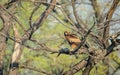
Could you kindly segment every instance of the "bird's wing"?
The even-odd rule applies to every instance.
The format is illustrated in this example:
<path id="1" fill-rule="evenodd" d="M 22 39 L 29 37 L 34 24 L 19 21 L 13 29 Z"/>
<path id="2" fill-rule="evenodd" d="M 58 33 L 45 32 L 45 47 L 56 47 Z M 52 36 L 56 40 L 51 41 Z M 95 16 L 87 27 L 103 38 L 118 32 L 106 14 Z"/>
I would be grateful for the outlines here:
<path id="1" fill-rule="evenodd" d="M 75 37 L 71 37 L 73 36 L 69 37 L 69 41 L 76 43 L 80 43 L 81 42 L 79 38 Z"/>
<path id="2" fill-rule="evenodd" d="M 71 44 L 73 43 L 78 44 L 81 42 L 79 38 L 71 36 L 66 36 L 67 41 Z"/>

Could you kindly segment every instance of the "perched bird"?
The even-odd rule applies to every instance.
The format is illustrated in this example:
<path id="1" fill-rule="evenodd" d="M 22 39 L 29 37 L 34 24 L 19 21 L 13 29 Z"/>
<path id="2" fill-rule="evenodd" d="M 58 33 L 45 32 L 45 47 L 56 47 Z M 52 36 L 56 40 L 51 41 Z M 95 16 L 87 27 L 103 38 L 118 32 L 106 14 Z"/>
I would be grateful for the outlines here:
<path id="1" fill-rule="evenodd" d="M 66 39 L 70 45 L 72 49 L 73 49 L 77 48 L 81 41 L 77 36 L 76 34 L 71 34 L 70 32 L 66 31 L 65 30 L 64 35 Z M 89 48 L 88 45 L 85 44 L 84 47 Z"/>
<path id="2" fill-rule="evenodd" d="M 64 54 L 69 54 L 69 49 L 67 48 L 61 48 L 59 51 L 58 56 L 57 54 L 57 58 L 61 53 Z"/>

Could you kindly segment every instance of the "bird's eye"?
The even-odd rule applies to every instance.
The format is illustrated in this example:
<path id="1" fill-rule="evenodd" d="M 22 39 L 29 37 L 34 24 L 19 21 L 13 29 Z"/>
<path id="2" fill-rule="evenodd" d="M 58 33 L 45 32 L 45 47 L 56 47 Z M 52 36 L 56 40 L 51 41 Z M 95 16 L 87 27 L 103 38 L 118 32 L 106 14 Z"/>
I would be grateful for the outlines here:
<path id="1" fill-rule="evenodd" d="M 70 34 L 70 32 L 66 31 L 64 33 L 65 37 L 66 36 Z"/>
<path id="2" fill-rule="evenodd" d="M 66 36 L 67 34 L 65 31 L 64 35 Z"/>

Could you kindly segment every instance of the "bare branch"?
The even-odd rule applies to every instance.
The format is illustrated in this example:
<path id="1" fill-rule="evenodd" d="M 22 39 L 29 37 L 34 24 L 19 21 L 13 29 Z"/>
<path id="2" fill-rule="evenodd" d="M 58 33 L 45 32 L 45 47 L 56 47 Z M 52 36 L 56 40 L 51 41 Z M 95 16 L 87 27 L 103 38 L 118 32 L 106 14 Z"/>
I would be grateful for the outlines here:
<path id="1" fill-rule="evenodd" d="M 97 0 L 90 0 L 92 4 L 93 9 L 94 9 L 96 20 L 98 22 L 99 22 L 100 14 L 100 8 L 97 2 Z"/>
<path id="2" fill-rule="evenodd" d="M 52 0 L 51 3 L 54 4 L 54 5 L 52 5 L 48 6 L 46 9 L 40 16 L 32 25 L 31 28 L 30 28 L 25 32 L 28 32 L 24 34 L 22 40 L 22 42 L 24 42 L 29 39 L 30 39 L 33 33 L 40 27 L 47 17 L 54 7 L 54 6 L 56 4 L 56 0 Z"/>
<path id="3" fill-rule="evenodd" d="M 31 14 L 29 18 L 29 24 L 31 28 L 32 26 L 32 18 L 35 12 L 37 11 L 41 4 L 40 4 L 36 6 L 31 13 Z"/>
<path id="4" fill-rule="evenodd" d="M 63 75 L 73 75 L 80 70 L 81 70 L 86 66 L 88 61 L 86 60 L 88 59 L 85 59 L 81 61 L 76 64 L 69 70 L 64 72 Z"/>
<path id="5" fill-rule="evenodd" d="M 21 44 L 16 42 L 15 41 L 14 47 L 14 51 L 12 56 L 12 60 L 10 66 L 10 68 L 9 75 L 16 75 L 17 71 L 16 73 L 18 67 L 18 60 L 20 59 L 21 51 L 22 51 L 21 48 Z M 13 27 L 15 39 L 16 40 L 20 42 L 21 42 L 20 37 L 20 36 L 17 29 L 15 25 L 13 25 Z M 17 65 L 15 65 L 16 63 Z M 14 70 L 13 71 L 13 69 L 14 69 Z"/>
<path id="6" fill-rule="evenodd" d="M 111 19 L 114 12 L 117 7 L 117 6 L 119 2 L 119 0 L 114 0 L 112 5 L 107 14 L 106 19 L 106 20 L 110 20 Z M 104 27 L 103 35 L 103 39 L 106 41 L 104 42 L 106 46 L 108 46 L 108 42 L 107 39 L 109 36 L 110 24 L 109 26 L 110 22 L 107 22 L 105 29 Z"/>
<path id="7" fill-rule="evenodd" d="M 31 70 L 42 73 L 46 75 L 54 75 L 51 73 L 46 72 L 48 71 L 41 70 L 34 67 L 24 66 L 26 65 L 20 65 L 20 68 L 23 69 L 27 69 Z"/>
<path id="8" fill-rule="evenodd" d="M 23 25 L 18 19 L 16 16 L 15 16 L 10 12 L 2 6 L 0 7 L 7 12 L 14 20 L 18 23 L 23 30 L 25 33 L 26 31 Z"/>
<path id="9" fill-rule="evenodd" d="M 86 40 L 86 39 L 90 33 L 93 28 L 94 28 L 95 24 L 95 21 L 93 25 L 84 36 L 81 42 L 80 41 L 80 45 L 73 51 L 70 53 L 75 53 L 76 52 L 82 47 Z"/>

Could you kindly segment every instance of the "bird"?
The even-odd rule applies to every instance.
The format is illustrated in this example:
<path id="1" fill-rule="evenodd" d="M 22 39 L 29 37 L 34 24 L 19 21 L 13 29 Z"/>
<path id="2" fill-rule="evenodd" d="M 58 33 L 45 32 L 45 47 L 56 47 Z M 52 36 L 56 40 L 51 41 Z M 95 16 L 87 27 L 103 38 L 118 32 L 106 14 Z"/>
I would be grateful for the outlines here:
<path id="1" fill-rule="evenodd" d="M 81 41 L 80 38 L 78 38 L 76 34 L 73 34 L 68 31 L 65 31 L 64 34 L 65 37 L 71 47 L 71 49 L 74 49 L 78 47 Z M 90 47 L 86 44 L 85 43 L 84 47 L 88 48 Z"/>
<path id="2" fill-rule="evenodd" d="M 60 52 L 58 53 L 57 57 L 60 56 L 61 52 L 63 54 L 69 54 L 69 49 L 67 48 L 62 48 L 58 51 Z"/>

